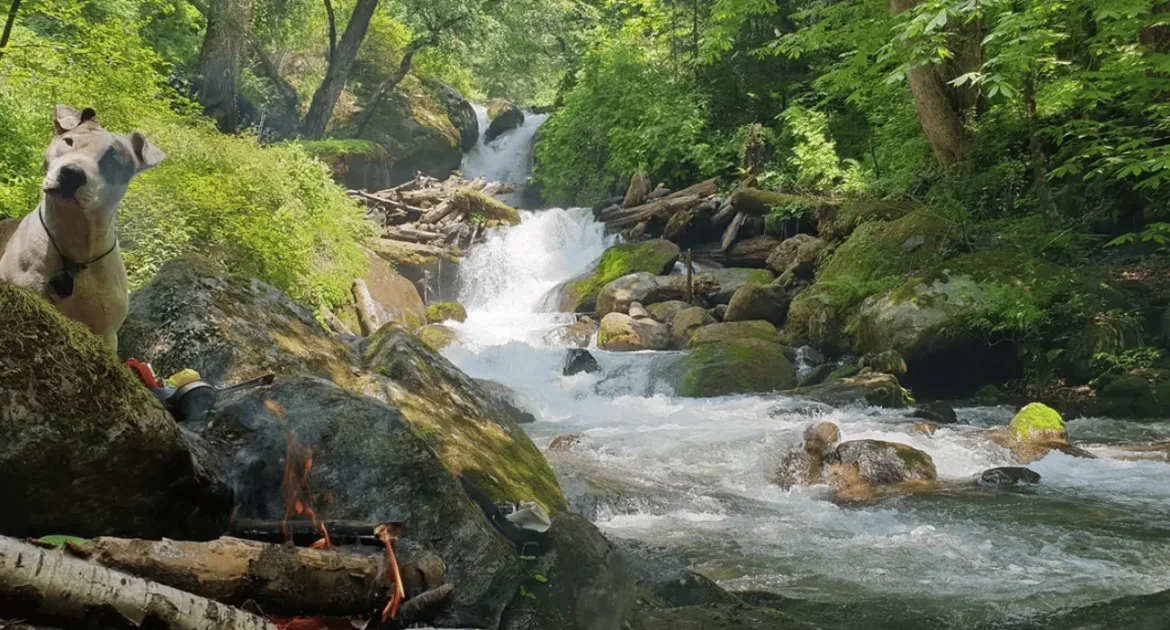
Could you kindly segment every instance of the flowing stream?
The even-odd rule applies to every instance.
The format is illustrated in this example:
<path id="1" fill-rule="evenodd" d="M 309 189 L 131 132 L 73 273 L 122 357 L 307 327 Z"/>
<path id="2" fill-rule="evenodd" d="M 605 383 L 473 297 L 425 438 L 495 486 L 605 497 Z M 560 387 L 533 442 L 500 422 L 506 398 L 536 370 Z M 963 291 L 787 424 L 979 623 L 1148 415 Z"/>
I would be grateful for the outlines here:
<path id="1" fill-rule="evenodd" d="M 490 142 L 485 142 L 484 135 L 490 124 L 486 106 L 473 104 L 479 124 L 480 136 L 476 146 L 464 155 L 461 170 L 464 176 L 470 179 L 481 176 L 490 181 L 510 184 L 516 191 L 500 198 L 517 207 L 525 207 L 527 199 L 525 193 L 529 186 L 529 176 L 532 170 L 535 134 L 540 127 L 547 119 L 549 115 L 525 112 L 525 120 L 519 128 L 505 132 Z"/>
<path id="2" fill-rule="evenodd" d="M 548 334 L 575 319 L 573 315 L 540 312 L 541 299 L 550 288 L 588 268 L 611 241 L 587 209 L 551 209 L 524 213 L 521 226 L 495 232 L 462 262 L 461 300 L 469 311 L 468 321 L 457 326 L 461 340 L 444 353 L 471 376 L 496 380 L 514 388 L 540 420 L 526 428 L 542 449 L 560 434 L 580 433 L 583 442 L 569 451 L 547 453 L 569 498 L 610 537 L 706 575 L 730 590 L 766 592 L 786 597 L 789 613 L 825 628 L 996 628 L 1067 607 L 1170 589 L 1170 463 L 1121 459 L 1116 443 L 1170 436 L 1170 424 L 1081 419 L 1070 421 L 1071 438 L 1089 443 L 1101 459 L 1075 459 L 1058 452 L 1029 466 L 1044 477 L 1038 486 L 1015 491 L 975 487 L 971 479 L 986 468 L 1014 464 L 1008 452 L 983 440 L 980 428 L 1009 422 L 1011 408 L 960 408 L 961 424 L 942 428 L 932 437 L 911 431 L 905 412 L 867 408 L 836 409 L 788 396 L 740 396 L 701 400 L 677 398 L 654 376 L 676 353 L 611 353 L 590 349 L 604 369 L 598 374 L 561 375 L 565 351 Z M 909 444 L 932 455 L 944 484 L 937 493 L 899 497 L 867 505 L 838 505 L 824 486 L 783 491 L 769 481 L 781 453 L 798 442 L 804 426 L 817 419 L 838 423 L 844 439 L 881 439 Z"/>

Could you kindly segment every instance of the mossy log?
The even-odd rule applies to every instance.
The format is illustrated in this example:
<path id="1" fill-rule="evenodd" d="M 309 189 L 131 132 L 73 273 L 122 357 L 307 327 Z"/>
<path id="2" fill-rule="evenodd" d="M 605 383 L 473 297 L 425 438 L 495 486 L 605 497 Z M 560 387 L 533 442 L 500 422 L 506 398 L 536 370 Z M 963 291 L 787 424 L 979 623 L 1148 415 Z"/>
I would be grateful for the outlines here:
<path id="1" fill-rule="evenodd" d="M 518 211 L 504 203 L 491 197 L 483 192 L 463 189 L 455 192 L 451 202 L 454 208 L 461 213 L 468 216 L 478 214 L 514 225 L 518 225 L 521 219 Z"/>

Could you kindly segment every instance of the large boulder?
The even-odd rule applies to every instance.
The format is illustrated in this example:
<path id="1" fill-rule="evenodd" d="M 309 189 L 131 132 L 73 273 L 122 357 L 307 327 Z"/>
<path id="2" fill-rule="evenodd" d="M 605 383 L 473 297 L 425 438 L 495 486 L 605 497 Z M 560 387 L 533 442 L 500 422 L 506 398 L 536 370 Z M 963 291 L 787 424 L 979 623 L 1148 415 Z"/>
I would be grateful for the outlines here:
<path id="1" fill-rule="evenodd" d="M 318 141 L 302 142 L 301 146 L 311 155 L 329 166 L 335 182 L 350 189 L 377 191 L 391 187 L 391 171 L 392 163 L 389 155 L 383 147 L 369 140 L 351 140 L 330 139 Z"/>
<path id="2" fill-rule="evenodd" d="M 230 384 L 266 374 L 319 376 L 341 384 L 354 383 L 354 350 L 323 328 L 311 313 L 274 288 L 260 281 L 231 277 L 205 260 L 189 257 L 165 263 L 150 283 L 130 296 L 129 314 L 119 334 L 119 353 L 124 357 L 135 357 L 151 363 L 159 374 L 168 375 L 188 367 L 199 372 L 204 379 L 216 385 Z"/>
<path id="3" fill-rule="evenodd" d="M 770 284 L 775 278 L 774 274 L 766 269 L 738 268 L 724 268 L 704 271 L 695 275 L 695 281 L 712 287 L 705 295 L 712 305 L 723 304 L 728 304 L 736 291 L 748 282 L 754 282 L 760 284 Z"/>
<path id="4" fill-rule="evenodd" d="M 786 290 L 778 284 L 761 285 L 754 282 L 748 282 L 737 290 L 730 301 L 723 322 L 732 322 L 756 320 L 766 321 L 778 327 L 783 325 L 787 316 L 788 304 L 788 298 Z"/>
<path id="5" fill-rule="evenodd" d="M 636 319 L 624 314 L 613 312 L 602 318 L 598 336 L 598 347 L 604 350 L 619 351 L 666 350 L 671 347 L 670 327 L 648 318 Z"/>
<path id="6" fill-rule="evenodd" d="M 828 248 L 826 243 L 817 237 L 805 234 L 799 234 L 784 241 L 770 252 L 767 261 L 768 268 L 775 272 L 779 278 L 779 282 L 785 286 L 789 286 L 799 280 L 812 280 L 817 264 Z"/>
<path id="7" fill-rule="evenodd" d="M 489 126 L 484 135 L 485 140 L 489 142 L 506 132 L 523 125 L 525 117 L 523 111 L 513 103 L 503 99 L 492 99 L 487 104 Z"/>
<path id="8" fill-rule="evenodd" d="M 428 311 L 415 284 L 400 274 L 389 264 L 375 253 L 365 249 L 368 268 L 364 280 L 375 307 L 374 315 L 377 319 L 379 328 L 384 323 L 397 322 L 410 329 L 417 328 L 428 320 Z"/>
<path id="9" fill-rule="evenodd" d="M 872 498 L 881 489 L 911 489 L 918 485 L 933 482 L 937 477 L 936 468 L 930 455 L 907 445 L 877 440 L 855 440 L 843 442 L 825 458 L 825 476 L 829 483 L 837 488 L 839 499 L 855 500 Z"/>
<path id="10" fill-rule="evenodd" d="M 443 180 L 459 167 L 462 159 L 461 136 L 438 99 L 419 89 L 403 89 L 386 93 L 362 133 L 361 138 L 371 140 L 384 148 L 390 159 L 390 183 L 394 185 L 411 180 L 418 172 Z M 344 122 L 336 129 L 336 135 L 353 137 L 358 134 L 357 122 L 367 114 L 361 111 L 353 120 Z"/>
<path id="11" fill-rule="evenodd" d="M 557 287 L 547 296 L 545 302 L 550 309 L 565 312 L 586 312 L 595 310 L 598 294 L 607 284 L 625 276 L 643 271 L 655 275 L 664 275 L 670 272 L 681 255 L 678 246 L 666 240 L 651 240 L 642 242 L 619 244 L 606 250 L 596 264 L 593 269 Z"/>
<path id="12" fill-rule="evenodd" d="M 680 300 L 687 294 L 687 282 L 685 277 L 680 275 L 657 276 L 644 272 L 639 272 L 618 279 L 606 285 L 599 294 L 596 303 L 597 313 L 602 316 L 612 312 L 627 313 L 631 304 L 654 305 L 665 302 L 673 303 L 676 309 L 681 304 L 684 308 L 688 305 Z M 710 290 L 712 286 L 700 281 L 691 283 L 696 294 L 700 294 L 705 290 Z"/>
<path id="13" fill-rule="evenodd" d="M 1031 403 L 1021 409 L 1006 428 L 994 429 L 988 433 L 988 438 L 993 442 L 1009 449 L 1021 464 L 1028 464 L 1043 458 L 1054 449 L 1077 456 L 1089 456 L 1087 453 L 1070 445 L 1068 439 L 1067 428 L 1060 413 L 1050 407 L 1041 403 Z"/>
<path id="14" fill-rule="evenodd" d="M 692 338 L 699 329 L 717 323 L 716 319 L 705 309 L 698 307 L 691 307 L 676 314 L 671 321 L 671 332 L 674 343 L 677 347 L 686 347 Z"/>
<path id="15" fill-rule="evenodd" d="M 415 243 L 384 238 L 373 238 L 366 241 L 366 246 L 380 258 L 391 265 L 396 272 L 414 284 L 420 291 L 425 288 L 428 299 L 450 299 L 457 294 L 460 281 L 458 272 L 461 259 L 464 252 L 455 247 Z"/>
<path id="16" fill-rule="evenodd" d="M 868 405 L 892 408 L 905 408 L 914 400 L 893 375 L 880 373 L 868 373 L 863 375 L 857 375 L 840 378 L 834 378 L 830 375 L 829 379 L 817 385 L 797 389 L 791 392 L 836 407 L 859 405 Z"/>
<path id="17" fill-rule="evenodd" d="M 669 368 L 666 379 L 674 386 L 677 395 L 687 397 L 708 397 L 749 393 L 764 393 L 793 388 L 797 381 L 796 370 L 788 356 L 785 347 L 780 344 L 774 327 L 766 322 L 754 321 L 710 325 L 699 329 L 687 343 L 692 350 Z"/>
<path id="18" fill-rule="evenodd" d="M 62 533 L 84 536 L 113 535 L 144 537 L 209 535 L 202 527 L 231 510 L 230 495 L 218 493 L 193 458 L 179 428 L 146 387 L 119 363 L 107 347 L 83 325 L 65 318 L 42 297 L 0 281 L 0 413 L 0 477 L 4 479 L 0 493 L 0 533 L 20 537 Z"/>
<path id="19" fill-rule="evenodd" d="M 465 152 L 472 150 L 478 142 L 480 135 L 478 116 L 472 104 L 463 97 L 457 89 L 441 83 L 433 86 L 438 95 L 440 104 L 445 111 L 449 120 L 459 133 L 461 150 Z"/>
<path id="20" fill-rule="evenodd" d="M 606 630 L 623 627 L 634 610 L 637 592 L 633 587 L 633 579 L 621 555 L 590 522 L 575 514 L 563 513 L 554 518 L 549 533 L 548 549 L 544 554 L 524 565 L 529 577 L 503 614 L 499 630 Z"/>
<path id="21" fill-rule="evenodd" d="M 404 522 L 403 539 L 432 547 L 446 563 L 448 580 L 456 586 L 453 603 L 443 619 L 451 624 L 493 627 L 516 588 L 521 570 L 511 544 L 496 532 L 461 488 L 458 479 L 413 424 L 395 407 L 344 390 L 327 381 L 313 378 L 289 378 L 231 401 L 220 410 L 215 421 L 202 428 L 202 435 L 215 451 L 214 465 L 238 487 L 239 518 L 279 520 L 285 516 L 285 467 L 311 464 L 303 485 L 312 496 L 297 497 L 315 510 L 317 518 Z M 300 452 L 300 461 L 286 461 L 290 454 Z"/>

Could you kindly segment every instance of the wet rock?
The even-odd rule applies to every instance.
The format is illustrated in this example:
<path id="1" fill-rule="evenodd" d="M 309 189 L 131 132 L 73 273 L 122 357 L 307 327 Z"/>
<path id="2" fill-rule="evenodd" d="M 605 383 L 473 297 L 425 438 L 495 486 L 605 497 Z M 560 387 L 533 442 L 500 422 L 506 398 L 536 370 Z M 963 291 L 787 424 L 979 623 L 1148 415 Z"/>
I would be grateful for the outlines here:
<path id="1" fill-rule="evenodd" d="M 814 347 L 805 343 L 794 343 L 793 347 L 799 347 L 803 353 L 805 360 L 812 365 L 820 365 L 826 363 L 826 358 L 823 353 L 818 350 Z"/>
<path id="2" fill-rule="evenodd" d="M 526 409 L 527 405 L 521 398 L 520 394 L 511 388 L 495 381 L 484 379 L 473 379 L 477 384 L 504 410 L 513 421 L 519 424 L 527 424 L 537 421 L 536 415 Z"/>
<path id="3" fill-rule="evenodd" d="M 554 438 L 549 445 L 547 450 L 552 451 L 568 451 L 583 443 L 584 440 L 582 435 L 578 433 L 560 435 Z"/>
<path id="4" fill-rule="evenodd" d="M 899 376 L 905 375 L 907 368 L 905 361 L 897 351 L 891 350 L 881 352 L 865 355 L 861 360 L 859 367 L 863 369 L 867 367 L 874 371 Z"/>
<path id="5" fill-rule="evenodd" d="M 812 630 L 813 626 L 798 622 L 778 611 L 735 604 L 722 604 L 713 606 L 695 606 L 660 609 L 649 609 L 640 611 L 632 625 L 633 630 Z"/>
<path id="6" fill-rule="evenodd" d="M 478 142 L 480 134 L 478 117 L 472 104 L 468 101 L 453 87 L 439 83 L 436 87 L 441 105 L 445 110 L 450 121 L 459 132 L 461 149 L 465 152 L 472 150 Z M 372 187 L 367 190 L 377 190 Z"/>
<path id="7" fill-rule="evenodd" d="M 416 329 L 427 321 L 428 311 L 414 283 L 396 272 L 394 268 L 372 251 L 365 250 L 368 269 L 364 279 L 369 292 L 375 306 L 375 315 L 378 327 L 389 322 L 398 322 L 410 330 Z M 350 326 L 355 332 L 359 328 L 354 321 Z"/>
<path id="8" fill-rule="evenodd" d="M 530 576 L 504 612 L 499 624 L 500 630 L 600 630 L 623 627 L 634 612 L 636 592 L 633 579 L 621 555 L 592 523 L 575 514 L 563 513 L 555 516 L 548 534 L 547 551 L 535 559 L 525 562 L 524 569 Z"/>
<path id="9" fill-rule="evenodd" d="M 435 352 L 439 352 L 457 340 L 458 336 L 455 330 L 447 326 L 440 324 L 428 324 L 417 331 L 416 335 L 424 344 Z"/>
<path id="10" fill-rule="evenodd" d="M 766 322 L 752 321 L 709 325 L 698 330 L 687 344 L 692 350 L 669 368 L 667 379 L 674 387 L 677 395 L 688 397 L 706 397 L 748 393 L 765 393 L 791 388 L 796 384 L 796 370 L 788 356 L 785 347 L 780 344 L 774 328 Z"/>
<path id="11" fill-rule="evenodd" d="M 669 607 L 701 606 L 740 603 L 738 598 L 701 574 L 686 570 L 682 570 L 675 575 L 662 577 L 651 582 L 652 593 Z"/>
<path id="12" fill-rule="evenodd" d="M 614 312 L 603 317 L 598 335 L 598 347 L 604 350 L 618 351 L 667 350 L 671 345 L 670 329 L 665 325 L 647 318 L 637 320 L 627 315 Z"/>
<path id="13" fill-rule="evenodd" d="M 668 325 L 671 325 L 675 316 L 679 313 L 692 307 L 692 305 L 680 300 L 671 300 L 652 304 L 648 308 L 649 315 L 658 321 Z"/>
<path id="14" fill-rule="evenodd" d="M 792 392 L 835 407 L 862 404 L 893 408 L 904 408 L 913 401 L 908 392 L 901 386 L 896 377 L 887 374 L 871 373 L 842 378 L 833 378 L 819 385 L 798 389 Z"/>
<path id="15" fill-rule="evenodd" d="M 562 372 L 563 376 L 571 376 L 581 373 L 594 373 L 599 372 L 601 368 L 594 357 L 587 350 L 580 348 L 575 348 L 568 351 Z"/>
<path id="16" fill-rule="evenodd" d="M 834 366 L 830 364 L 821 364 L 811 369 L 802 377 L 797 386 L 799 388 L 805 388 L 814 386 L 825 382 L 834 371 Z"/>
<path id="17" fill-rule="evenodd" d="M 716 323 L 716 319 L 704 308 L 692 307 L 681 311 L 674 316 L 671 322 L 671 333 L 674 343 L 678 347 L 685 347 L 699 329 Z"/>
<path id="18" fill-rule="evenodd" d="M 937 477 L 934 462 L 928 454 L 907 445 L 877 440 L 855 440 L 841 443 L 825 460 L 827 481 L 838 489 L 838 497 L 847 500 L 861 500 L 873 497 L 880 488 L 892 488 L 918 482 L 933 482 Z"/>
<path id="19" fill-rule="evenodd" d="M 784 454 L 772 481 L 785 490 L 798 485 L 813 485 L 823 481 L 823 464 L 826 457 L 832 453 L 840 438 L 839 426 L 829 422 L 822 422 L 808 426 L 805 431 L 803 441 L 800 447 Z"/>
<path id="20" fill-rule="evenodd" d="M 701 292 L 713 305 L 728 304 L 736 291 L 749 281 L 764 285 L 770 284 L 776 277 L 768 269 L 744 268 L 726 268 L 708 270 L 695 274 L 695 281 L 711 288 L 706 291 Z"/>
<path id="21" fill-rule="evenodd" d="M 598 331 L 598 323 L 590 317 L 582 316 L 577 323 L 557 328 L 545 336 L 545 340 L 554 345 L 561 345 L 576 348 L 583 348 L 588 346 L 593 336 Z"/>
<path id="22" fill-rule="evenodd" d="M 930 402 L 928 403 L 919 404 L 911 414 L 911 417 L 922 419 L 937 424 L 956 424 L 958 421 L 957 415 L 952 406 L 942 402 Z"/>
<path id="23" fill-rule="evenodd" d="M 522 110 L 514 104 L 503 99 L 493 99 L 487 103 L 489 126 L 484 135 L 484 139 L 489 142 L 506 132 L 520 126 L 524 123 L 525 117 Z"/>
<path id="24" fill-rule="evenodd" d="M 1054 449 L 1071 454 L 1087 456 L 1092 456 L 1068 444 L 1066 427 L 1059 412 L 1041 403 L 1031 403 L 1020 410 L 1007 428 L 994 429 L 988 432 L 988 438 L 993 442 L 1011 450 L 1020 464 L 1027 464 L 1041 459 Z"/>
<path id="25" fill-rule="evenodd" d="M 215 422 L 203 427 L 203 435 L 215 451 L 214 465 L 237 484 L 241 518 L 277 519 L 284 517 L 285 500 L 281 491 L 288 448 L 285 436 L 292 436 L 313 458 L 307 484 L 315 496 L 330 496 L 330 501 L 316 501 L 313 506 L 320 519 L 399 520 L 406 522 L 403 537 L 432 547 L 446 563 L 448 580 L 459 585 L 444 620 L 452 625 L 492 626 L 513 594 L 521 574 L 512 546 L 492 528 L 478 507 L 463 492 L 453 472 L 398 408 L 346 391 L 324 380 L 309 378 L 290 378 L 230 401 L 220 410 Z"/>
<path id="26" fill-rule="evenodd" d="M 728 304 L 720 304 L 710 309 L 709 312 L 714 319 L 719 322 L 723 322 L 728 308 Z"/>
<path id="27" fill-rule="evenodd" d="M 735 292 L 729 303 L 723 321 L 728 322 L 759 320 L 766 321 L 778 327 L 782 326 L 787 316 L 788 300 L 786 291 L 782 286 L 775 284 L 761 285 L 754 282 L 747 282 Z"/>
<path id="28" fill-rule="evenodd" d="M 984 471 L 980 476 L 979 481 L 980 485 L 997 486 L 1004 486 L 1026 484 L 1036 484 L 1040 482 L 1041 475 L 1027 468 L 1019 467 L 999 467 Z"/>
<path id="29" fill-rule="evenodd" d="M 680 256 L 679 246 L 664 240 L 651 240 L 642 242 L 620 244 L 607 249 L 593 269 L 553 289 L 545 298 L 545 303 L 550 309 L 565 312 L 587 312 L 596 310 L 597 295 L 610 282 L 634 273 L 645 272 L 654 275 L 664 275 L 670 272 Z"/>
<path id="30" fill-rule="evenodd" d="M 751 340 L 756 340 L 769 343 L 779 344 L 779 339 L 775 326 L 765 321 L 753 321 L 731 322 L 714 324 L 700 328 L 691 339 L 688 346 L 694 348 L 701 345 L 722 342 L 734 343 Z"/>
<path id="31" fill-rule="evenodd" d="M 910 429 L 914 431 L 928 436 L 932 436 L 937 432 L 938 428 L 937 424 L 925 423 L 915 423 Z"/>
<path id="32" fill-rule="evenodd" d="M 646 273 L 638 273 L 620 278 L 606 285 L 599 293 L 596 304 L 598 314 L 603 316 L 612 312 L 627 313 L 631 304 L 653 305 L 662 302 L 676 302 L 686 295 L 687 288 L 685 277 L 673 275 L 669 276 L 656 276 Z M 702 289 L 705 285 L 695 283 L 695 290 Z"/>
<path id="33" fill-rule="evenodd" d="M 114 535 L 155 537 L 214 534 L 214 520 L 229 513 L 232 499 L 196 462 L 181 430 L 151 394 L 85 326 L 66 318 L 40 296 L 0 281 L 0 415 L 0 474 L 4 480 L 0 492 L 0 533 L 19 537 L 63 533 L 82 536 Z"/>
<path id="34" fill-rule="evenodd" d="M 649 312 L 638 302 L 634 302 L 629 305 L 628 313 L 630 317 L 637 319 L 649 318 L 650 316 Z"/>
<path id="35" fill-rule="evenodd" d="M 784 286 L 790 286 L 798 280 L 808 280 L 813 278 L 816 265 L 827 249 L 827 245 L 819 238 L 805 234 L 799 234 L 784 241 L 771 251 L 767 259 L 767 266 L 778 275 L 778 281 Z"/>
<path id="36" fill-rule="evenodd" d="M 165 263 L 150 284 L 131 294 L 128 317 L 119 334 L 119 353 L 124 357 L 137 357 L 153 364 L 156 373 L 168 375 L 189 367 L 199 372 L 205 380 L 217 385 L 231 384 L 266 374 L 319 376 L 343 385 L 354 383 L 354 350 L 323 328 L 310 313 L 276 289 L 260 281 L 232 277 L 203 259 L 189 257 Z"/>

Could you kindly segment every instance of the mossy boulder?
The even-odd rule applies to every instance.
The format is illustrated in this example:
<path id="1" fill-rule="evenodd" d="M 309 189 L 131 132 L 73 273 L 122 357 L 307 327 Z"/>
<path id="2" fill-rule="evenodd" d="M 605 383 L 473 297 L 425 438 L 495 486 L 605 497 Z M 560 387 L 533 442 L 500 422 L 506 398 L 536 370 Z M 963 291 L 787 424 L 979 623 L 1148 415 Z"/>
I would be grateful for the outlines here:
<path id="1" fill-rule="evenodd" d="M 674 317 L 679 313 L 693 307 L 686 302 L 679 300 L 669 300 L 664 302 L 655 303 L 647 306 L 648 314 L 656 320 L 665 324 L 670 325 Z"/>
<path id="2" fill-rule="evenodd" d="M 716 319 L 706 309 L 698 307 L 691 307 L 681 311 L 674 316 L 671 321 L 671 334 L 676 347 L 686 347 L 692 338 L 699 329 L 717 323 Z"/>
<path id="3" fill-rule="evenodd" d="M 597 342 L 600 349 L 614 351 L 666 350 L 671 347 L 670 327 L 648 318 L 636 319 L 624 314 L 615 312 L 607 315 L 601 319 Z"/>
<path id="4" fill-rule="evenodd" d="M 1017 440 L 1067 441 L 1067 430 L 1061 414 L 1055 410 L 1042 403 L 1030 403 L 1021 409 L 1014 417 L 1009 425 L 1009 429 Z"/>
<path id="5" fill-rule="evenodd" d="M 894 375 L 871 372 L 866 374 L 859 374 L 848 376 L 835 376 L 831 374 L 825 382 L 814 386 L 792 390 L 793 394 L 801 395 L 832 406 L 868 405 L 891 408 L 903 408 L 914 402 L 908 391 L 904 389 Z M 857 367 L 847 371 L 840 374 L 856 373 Z"/>
<path id="6" fill-rule="evenodd" d="M 674 387 L 677 395 L 687 397 L 709 397 L 750 393 L 766 393 L 792 388 L 797 382 L 796 369 L 787 355 L 786 348 L 779 343 L 774 327 L 766 322 L 754 321 L 710 325 L 699 329 L 691 338 L 688 345 L 692 350 L 667 370 L 667 379 Z"/>
<path id="7" fill-rule="evenodd" d="M 865 500 L 873 498 L 884 489 L 913 489 L 937 480 L 937 472 L 933 460 L 929 454 L 904 444 L 875 440 L 854 440 L 841 443 L 834 452 L 825 458 L 825 476 L 828 482 L 838 489 L 838 498 L 846 500 Z"/>
<path id="8" fill-rule="evenodd" d="M 311 155 L 329 166 L 335 182 L 347 188 L 361 190 L 382 190 L 391 186 L 391 161 L 388 153 L 383 147 L 369 140 L 349 139 L 326 139 L 326 140 L 302 142 L 301 146 Z"/>
<path id="9" fill-rule="evenodd" d="M 657 276 L 669 273 L 678 260 L 680 253 L 678 246 L 666 240 L 652 240 L 642 242 L 619 244 L 606 250 L 593 269 L 554 289 L 545 300 L 553 309 L 565 312 L 583 312 L 595 310 L 598 295 L 604 286 L 624 276 L 640 272 L 646 272 Z"/>
<path id="10" fill-rule="evenodd" d="M 81 324 L 64 317 L 42 297 L 0 281 L 0 413 L 0 473 L 4 480 L 0 494 L 0 533 L 19 537 L 63 533 L 85 536 L 196 536 L 214 533 L 215 520 L 231 510 L 231 498 L 227 492 L 216 495 L 214 486 L 196 463 L 178 427 L 147 388 L 121 364 L 104 343 Z M 199 531 L 199 525 L 212 525 L 211 529 Z"/>
<path id="11" fill-rule="evenodd" d="M 461 148 L 464 152 L 470 151 L 477 145 L 480 135 L 479 120 L 473 105 L 463 97 L 459 91 L 450 86 L 437 82 L 431 85 L 438 98 L 438 102 L 445 112 L 449 120 L 459 133 Z"/>
<path id="12" fill-rule="evenodd" d="M 119 334 L 119 353 L 124 357 L 136 357 L 152 363 L 158 374 L 168 375 L 186 368 L 197 370 L 205 380 L 218 385 L 230 384 L 270 373 L 281 375 L 313 375 L 345 385 L 354 383 L 354 352 L 348 345 L 322 327 L 313 314 L 276 289 L 260 281 L 231 276 L 205 259 L 189 257 L 165 263 L 150 283 L 130 296 L 128 317 Z"/>
<path id="13" fill-rule="evenodd" d="M 418 288 L 415 284 L 400 274 L 388 263 L 375 253 L 367 249 L 365 253 L 367 261 L 367 272 L 364 278 L 365 283 L 375 307 L 374 315 L 378 321 L 378 327 L 389 322 L 397 322 L 409 329 L 414 330 L 426 322 L 427 311 Z"/>
<path id="14" fill-rule="evenodd" d="M 696 348 L 702 345 L 716 343 L 732 343 L 752 341 L 759 341 L 767 343 L 780 343 L 775 326 L 765 321 L 755 320 L 753 321 L 733 322 L 712 324 L 701 328 L 692 336 L 688 343 L 688 347 Z"/>
<path id="15" fill-rule="evenodd" d="M 1132 373 L 1117 375 L 1105 375 L 1097 380 L 1096 400 L 1087 406 L 1086 412 L 1095 415 L 1122 418 L 1160 418 L 1170 415 L 1170 372 L 1163 370 L 1139 370 Z"/>
<path id="16" fill-rule="evenodd" d="M 371 140 L 386 150 L 390 163 L 390 183 L 394 185 L 413 179 L 417 172 L 443 180 L 459 167 L 462 159 L 461 134 L 452 123 L 439 99 L 424 91 L 415 79 L 409 77 L 398 89 L 385 95 L 362 134 L 362 138 Z M 365 112 L 359 112 L 352 119 L 340 122 L 333 134 L 343 138 L 357 136 L 357 122 L 365 116 Z"/>
<path id="17" fill-rule="evenodd" d="M 837 205 L 825 204 L 817 207 L 818 232 L 824 238 L 830 241 L 842 241 L 849 237 L 858 226 L 868 223 L 897 220 L 920 208 L 916 203 L 896 202 L 868 199 L 854 199 L 845 201 Z"/>
<path id="18" fill-rule="evenodd" d="M 748 282 L 737 290 L 728 304 L 728 308 L 724 316 L 724 322 L 734 322 L 756 320 L 766 321 L 778 327 L 783 325 L 787 317 L 788 305 L 788 295 L 784 287 L 777 284 L 762 285 L 754 282 Z"/>
<path id="19" fill-rule="evenodd" d="M 513 103 L 504 99 L 492 99 L 487 103 L 488 117 L 490 124 L 484 135 L 486 141 L 491 141 L 500 135 L 523 124 L 525 119 L 523 111 Z"/>
<path id="20" fill-rule="evenodd" d="M 392 267 L 394 271 L 415 285 L 420 292 L 423 287 L 431 287 L 432 295 L 437 292 L 436 285 L 443 290 L 439 297 L 445 297 L 458 287 L 459 279 L 459 264 L 465 252 L 455 247 L 413 243 L 383 238 L 372 238 L 364 242 L 367 248 Z"/>
<path id="21" fill-rule="evenodd" d="M 769 284 L 775 279 L 775 275 L 767 269 L 745 268 L 725 268 L 721 269 L 712 269 L 695 274 L 695 282 L 709 288 L 697 293 L 703 294 L 712 305 L 728 304 L 735 292 L 746 283 L 753 282 L 763 285 Z"/>
<path id="22" fill-rule="evenodd" d="M 513 207 L 482 192 L 468 189 L 460 189 L 454 193 L 451 202 L 459 211 L 473 218 L 482 218 L 486 220 L 495 220 L 514 226 L 520 224 L 521 220 L 519 212 Z"/>
<path id="23" fill-rule="evenodd" d="M 555 478 L 544 457 L 508 412 L 478 384 L 415 337 L 398 327 L 389 324 L 364 341 L 362 347 L 363 365 L 368 372 L 363 374 L 359 391 L 395 407 L 438 453 L 451 472 L 468 480 L 495 502 L 537 501 L 553 514 L 564 507 L 564 499 Z"/>
<path id="24" fill-rule="evenodd" d="M 664 302 L 683 303 L 679 300 L 686 296 L 687 284 L 685 276 L 677 275 L 655 276 L 645 271 L 622 277 L 604 286 L 598 295 L 596 302 L 596 308 L 599 315 L 604 316 L 612 312 L 629 313 L 630 306 L 636 303 L 644 306 L 649 306 Z M 710 286 L 700 282 L 693 282 L 693 288 L 697 295 Z"/>
<path id="25" fill-rule="evenodd" d="M 465 322 L 468 316 L 465 308 L 460 304 L 456 302 L 436 302 L 427 306 L 426 313 L 427 322 L 436 324 L 448 321 Z"/>
<path id="26" fill-rule="evenodd" d="M 798 280 L 812 280 L 817 264 L 828 249 L 827 244 L 819 238 L 805 234 L 799 234 L 784 241 L 772 250 L 768 257 L 767 262 L 769 269 L 776 273 L 781 283 L 785 286 L 790 286 Z"/>
<path id="27" fill-rule="evenodd" d="M 449 327 L 441 324 L 429 324 L 417 330 L 416 335 L 420 341 L 433 351 L 440 352 L 448 346 L 455 342 L 458 338 L 456 331 Z"/>

